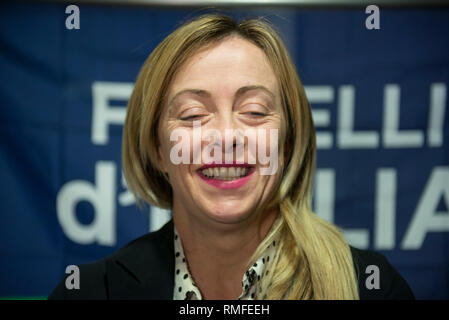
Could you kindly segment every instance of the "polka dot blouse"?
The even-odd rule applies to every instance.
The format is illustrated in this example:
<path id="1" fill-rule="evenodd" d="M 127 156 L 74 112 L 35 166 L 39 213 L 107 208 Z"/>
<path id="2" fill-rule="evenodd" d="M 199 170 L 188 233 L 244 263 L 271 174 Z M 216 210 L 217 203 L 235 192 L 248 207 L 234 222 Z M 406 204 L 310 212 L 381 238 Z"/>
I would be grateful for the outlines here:
<path id="1" fill-rule="evenodd" d="M 173 295 L 173 300 L 202 300 L 202 296 L 191 275 L 188 266 L 184 253 L 181 240 L 175 227 L 174 234 L 175 264 L 175 283 Z M 269 245 L 257 260 L 245 273 L 242 280 L 242 291 L 238 299 L 241 300 L 246 300 L 263 299 L 257 296 L 260 291 L 259 281 L 265 276 L 269 274 L 272 261 L 276 251 L 276 245 L 278 242 L 278 237 Z"/>

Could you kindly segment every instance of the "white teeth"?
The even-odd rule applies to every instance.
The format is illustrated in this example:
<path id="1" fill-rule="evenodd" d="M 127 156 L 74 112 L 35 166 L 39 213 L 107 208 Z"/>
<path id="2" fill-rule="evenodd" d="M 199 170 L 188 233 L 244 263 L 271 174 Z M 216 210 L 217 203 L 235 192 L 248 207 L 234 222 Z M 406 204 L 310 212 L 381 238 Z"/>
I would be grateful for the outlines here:
<path id="1" fill-rule="evenodd" d="M 242 177 L 247 175 L 249 172 L 249 168 L 235 167 L 216 167 L 212 168 L 209 168 L 201 170 L 202 174 L 207 177 L 212 177 L 216 179 L 223 180 L 234 180 Z"/>
<path id="2" fill-rule="evenodd" d="M 221 167 L 220 170 L 220 175 L 218 175 L 223 177 L 228 176 L 227 174 L 228 170 L 228 169 L 224 167 Z"/>
<path id="3" fill-rule="evenodd" d="M 236 176 L 240 176 L 241 174 L 241 167 L 237 167 L 236 170 Z"/>

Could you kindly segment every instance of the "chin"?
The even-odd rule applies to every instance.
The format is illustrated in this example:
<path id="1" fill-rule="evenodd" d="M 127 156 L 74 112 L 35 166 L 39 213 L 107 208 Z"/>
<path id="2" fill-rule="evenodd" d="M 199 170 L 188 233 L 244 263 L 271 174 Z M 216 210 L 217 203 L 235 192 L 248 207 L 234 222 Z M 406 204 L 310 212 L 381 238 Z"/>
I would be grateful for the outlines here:
<path id="1" fill-rule="evenodd" d="M 204 210 L 207 216 L 213 220 L 217 222 L 228 224 L 232 224 L 239 223 L 246 220 L 250 217 L 252 212 L 254 212 L 253 208 L 246 208 L 247 206 L 237 203 L 233 203 L 231 204 L 224 201 L 217 203 L 212 207 L 207 208 L 209 209 Z"/>

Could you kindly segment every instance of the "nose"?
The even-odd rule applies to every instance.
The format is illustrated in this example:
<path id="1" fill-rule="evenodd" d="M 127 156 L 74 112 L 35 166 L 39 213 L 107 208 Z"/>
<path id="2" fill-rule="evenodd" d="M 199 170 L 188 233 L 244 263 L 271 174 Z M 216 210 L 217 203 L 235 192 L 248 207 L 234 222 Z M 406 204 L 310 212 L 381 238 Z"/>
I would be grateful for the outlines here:
<path id="1" fill-rule="evenodd" d="M 216 129 L 220 132 L 221 144 L 221 153 L 222 163 L 233 163 L 238 160 L 244 160 L 244 143 L 243 132 L 234 116 L 232 111 L 220 114 L 216 117 Z"/>

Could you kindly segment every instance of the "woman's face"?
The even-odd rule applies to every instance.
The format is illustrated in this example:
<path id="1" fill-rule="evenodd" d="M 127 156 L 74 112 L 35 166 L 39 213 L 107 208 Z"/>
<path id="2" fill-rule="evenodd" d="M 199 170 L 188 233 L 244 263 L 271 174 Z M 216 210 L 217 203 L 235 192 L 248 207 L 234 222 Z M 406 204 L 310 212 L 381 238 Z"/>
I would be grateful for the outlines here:
<path id="1" fill-rule="evenodd" d="M 222 223 L 236 223 L 246 220 L 275 190 L 282 175 L 284 126 L 279 86 L 273 70 L 266 56 L 262 50 L 248 41 L 238 37 L 230 37 L 202 49 L 189 59 L 178 71 L 169 88 L 164 104 L 164 108 L 158 127 L 160 147 L 161 169 L 167 173 L 173 190 L 173 210 Z M 238 131 L 248 135 L 242 140 L 231 136 Z"/>

